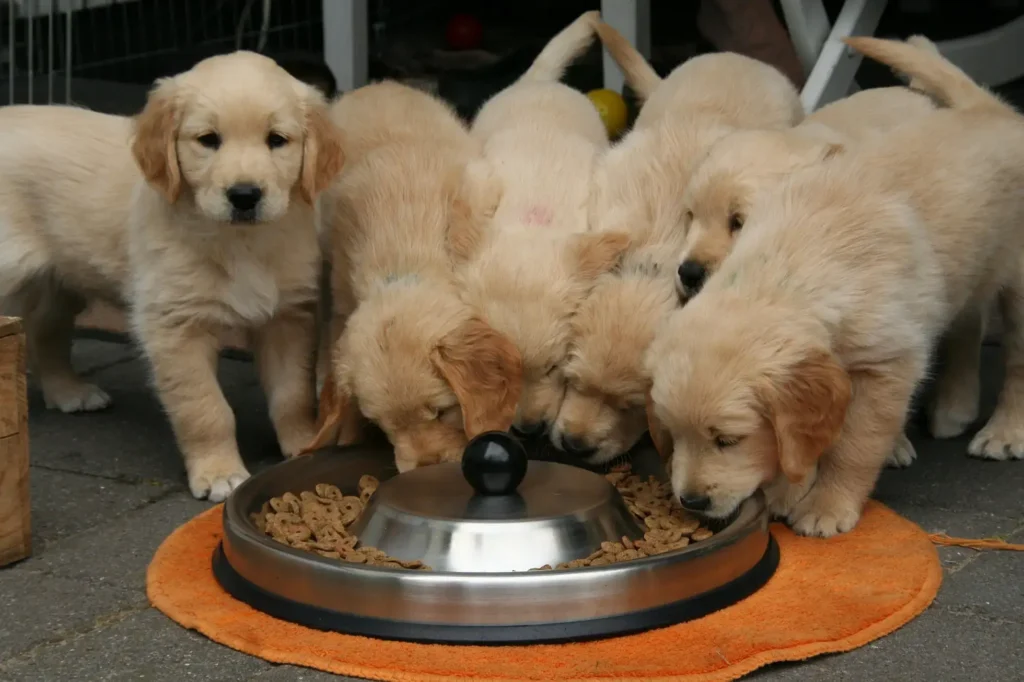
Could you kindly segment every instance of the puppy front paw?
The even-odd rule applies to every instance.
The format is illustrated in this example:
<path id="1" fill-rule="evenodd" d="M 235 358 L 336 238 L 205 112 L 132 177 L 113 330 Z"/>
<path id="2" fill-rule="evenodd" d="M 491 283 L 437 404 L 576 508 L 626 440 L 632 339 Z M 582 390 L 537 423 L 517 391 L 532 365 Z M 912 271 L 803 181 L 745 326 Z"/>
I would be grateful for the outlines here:
<path id="1" fill-rule="evenodd" d="M 112 402 L 110 396 L 96 385 L 83 382 L 58 386 L 44 386 L 43 390 L 45 406 L 49 409 L 55 409 L 65 413 L 97 411 L 107 408 Z"/>
<path id="2" fill-rule="evenodd" d="M 812 476 L 806 480 L 799 483 L 793 483 L 783 477 L 765 487 L 764 491 L 769 512 L 775 518 L 786 519 L 797 505 L 808 493 L 814 481 L 814 477 Z"/>
<path id="3" fill-rule="evenodd" d="M 905 468 L 911 465 L 916 458 L 916 450 L 906 434 L 902 432 L 897 440 L 893 450 L 886 459 L 885 466 L 892 468 Z"/>
<path id="4" fill-rule="evenodd" d="M 1001 409 L 997 411 L 982 430 L 977 433 L 968 446 L 968 454 L 976 458 L 995 460 L 1020 459 L 1024 458 L 1024 420 L 1010 418 Z"/>
<path id="5" fill-rule="evenodd" d="M 793 530 L 800 535 L 826 538 L 852 530 L 856 525 L 860 517 L 862 505 L 851 503 L 847 497 L 816 486 L 793 510 L 788 517 L 788 521 Z"/>
<path id="6" fill-rule="evenodd" d="M 211 461 L 190 466 L 188 474 L 190 491 L 196 499 L 207 499 L 212 502 L 222 502 L 229 496 L 231 492 L 249 477 L 249 473 L 241 461 L 236 462 L 224 461 L 225 462 Z"/>

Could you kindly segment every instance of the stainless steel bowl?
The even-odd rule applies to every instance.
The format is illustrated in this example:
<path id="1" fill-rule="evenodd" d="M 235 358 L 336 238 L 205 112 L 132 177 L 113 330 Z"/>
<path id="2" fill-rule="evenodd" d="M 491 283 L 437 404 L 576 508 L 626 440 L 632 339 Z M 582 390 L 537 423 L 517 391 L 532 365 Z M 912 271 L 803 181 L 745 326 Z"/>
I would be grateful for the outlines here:
<path id="1" fill-rule="evenodd" d="M 760 495 L 745 502 L 730 521 L 709 539 L 676 551 L 611 566 L 538 572 L 527 569 L 589 555 L 603 540 L 642 536 L 613 487 L 597 474 L 559 463 L 532 461 L 515 493 L 484 496 L 467 483 L 457 465 L 437 465 L 396 476 L 391 449 L 383 445 L 328 450 L 282 463 L 249 479 L 229 498 L 224 510 L 224 537 L 214 559 L 214 571 L 224 588 L 237 598 L 276 617 L 317 628 L 390 639 L 458 643 L 523 643 L 577 640 L 645 630 L 699 617 L 741 600 L 761 587 L 774 574 L 779 552 L 768 530 L 768 514 Z M 269 498 L 327 482 L 354 493 L 359 478 L 368 473 L 383 481 L 356 532 L 365 544 L 376 546 L 401 559 L 423 559 L 434 571 L 414 571 L 343 563 L 279 544 L 256 529 L 249 518 Z M 657 455 L 645 448 L 632 456 L 635 472 L 659 470 Z"/>

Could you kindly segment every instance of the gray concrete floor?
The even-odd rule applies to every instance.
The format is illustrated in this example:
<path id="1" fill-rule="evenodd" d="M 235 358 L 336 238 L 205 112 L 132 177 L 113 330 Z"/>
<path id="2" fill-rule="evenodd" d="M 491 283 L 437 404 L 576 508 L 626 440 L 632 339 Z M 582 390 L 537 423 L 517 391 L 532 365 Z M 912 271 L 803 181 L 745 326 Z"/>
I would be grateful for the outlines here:
<path id="1" fill-rule="evenodd" d="M 116 403 L 109 411 L 90 415 L 62 415 L 44 411 L 38 391 L 30 391 L 34 556 L 0 572 L 0 680 L 259 680 L 329 680 L 334 676 L 289 666 L 276 666 L 235 652 L 182 629 L 148 605 L 144 590 L 145 568 L 158 545 L 175 528 L 209 506 L 188 496 L 183 469 L 164 416 L 147 386 L 145 367 L 131 346 L 81 339 L 76 345 L 76 364 L 110 392 Z M 946 577 L 937 602 L 922 616 L 894 634 L 854 652 L 760 671 L 754 677 L 767 680 L 1017 680 L 1024 668 L 1024 554 L 941 548 Z M 944 443 L 917 438 L 919 459 L 909 470 L 885 472 L 876 496 L 929 531 L 971 537 L 1000 536 L 1024 543 L 1024 462 L 990 463 L 965 457 L 966 438 Z M 277 461 L 275 440 L 251 365 L 237 360 L 222 361 L 222 384 L 236 412 L 242 451 L 254 471 Z M 991 411 L 999 373 L 996 351 L 986 350 L 984 417 Z"/>

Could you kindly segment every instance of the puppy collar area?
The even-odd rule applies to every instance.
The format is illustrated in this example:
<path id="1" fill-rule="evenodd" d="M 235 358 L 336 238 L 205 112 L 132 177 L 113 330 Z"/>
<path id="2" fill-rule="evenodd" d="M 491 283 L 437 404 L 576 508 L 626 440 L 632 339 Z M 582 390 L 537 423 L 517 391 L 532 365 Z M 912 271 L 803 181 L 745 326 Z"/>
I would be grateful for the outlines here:
<path id="1" fill-rule="evenodd" d="M 389 273 L 377 281 L 380 288 L 389 288 L 395 286 L 410 286 L 418 283 L 421 281 L 418 273 Z"/>

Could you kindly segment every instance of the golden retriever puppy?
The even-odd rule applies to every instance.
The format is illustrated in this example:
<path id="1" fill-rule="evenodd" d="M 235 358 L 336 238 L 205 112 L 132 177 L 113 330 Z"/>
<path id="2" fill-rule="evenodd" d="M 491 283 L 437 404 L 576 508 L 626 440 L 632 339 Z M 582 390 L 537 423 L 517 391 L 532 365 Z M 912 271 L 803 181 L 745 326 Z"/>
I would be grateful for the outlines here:
<path id="1" fill-rule="evenodd" d="M 497 197 L 484 207 L 463 181 L 465 165 L 479 159 L 480 147 L 448 106 L 427 94 L 393 82 L 381 82 L 347 93 L 333 105 L 330 118 L 345 129 L 347 142 L 355 152 L 342 175 L 320 199 L 321 216 L 331 256 L 333 313 L 332 370 L 321 394 L 321 430 L 308 449 L 357 439 L 360 413 L 380 426 L 393 444 L 399 472 L 442 461 L 459 461 L 468 439 L 484 431 L 510 428 L 521 386 L 521 360 L 513 344 L 481 320 L 460 297 L 454 279 L 450 232 L 472 232 L 477 228 L 462 224 L 493 209 Z"/>
<path id="2" fill-rule="evenodd" d="M 911 123 L 935 111 L 934 102 L 927 96 L 901 86 L 863 91 L 831 104 L 809 116 L 800 124 L 789 130 L 741 131 L 723 138 L 713 146 L 694 174 L 684 195 L 683 204 L 687 224 L 686 237 L 675 279 L 676 290 L 683 302 L 697 294 L 707 277 L 717 269 L 741 233 L 756 194 L 780 183 L 795 170 L 822 163 L 848 146 L 854 146 L 906 123 Z M 888 464 L 901 467 L 910 465 L 917 455 L 907 436 L 901 436 Z"/>
<path id="3" fill-rule="evenodd" d="M 685 234 L 678 202 L 696 164 L 715 140 L 748 127 L 788 128 L 801 120 L 803 113 L 798 94 L 786 76 L 760 62 L 730 53 L 700 56 L 683 63 L 663 81 L 637 51 L 611 27 L 598 22 L 596 31 L 645 103 L 634 128 L 602 158 L 596 170 L 590 209 L 591 224 L 597 232 L 626 232 L 632 241 L 616 270 L 600 276 L 572 319 L 572 348 L 563 370 L 569 387 L 550 434 L 553 445 L 594 464 L 606 462 L 630 449 L 645 433 L 644 396 L 649 380 L 643 367 L 643 354 L 659 321 L 676 305 L 672 281 Z"/>
<path id="4" fill-rule="evenodd" d="M 936 108 L 928 96 L 903 87 L 891 87 L 863 91 L 831 104 L 805 118 L 803 122 L 789 130 L 748 130 L 725 137 L 713 145 L 694 173 L 684 195 L 683 205 L 686 225 L 686 240 L 679 262 L 676 283 L 677 290 L 684 301 L 697 293 L 707 277 L 717 269 L 741 231 L 753 196 L 766 186 L 780 182 L 794 170 L 823 162 L 846 146 L 855 145 L 932 113 Z"/>
<path id="5" fill-rule="evenodd" d="M 948 109 L 941 109 L 814 167 L 802 169 L 755 199 L 742 237 L 696 297 L 666 318 L 648 352 L 647 366 L 651 376 L 650 419 L 656 442 L 671 459 L 673 489 L 686 507 L 715 518 L 727 517 L 741 501 L 763 486 L 773 513 L 786 518 L 798 533 L 827 537 L 853 528 L 885 462 L 902 430 L 912 394 L 927 370 L 930 352 L 945 329 L 971 325 L 997 294 L 1009 315 L 1008 364 L 1019 365 L 1024 317 L 1020 252 L 1023 247 L 1024 119 L 939 56 L 909 44 L 860 37 L 847 42 L 856 49 L 918 77 Z M 1010 372 L 995 414 L 971 444 L 972 453 L 998 459 L 1024 456 L 1021 380 Z"/>
<path id="6" fill-rule="evenodd" d="M 541 432 L 555 419 L 564 393 L 561 369 L 570 345 L 570 319 L 595 277 L 613 266 L 627 242 L 626 234 L 588 234 L 588 203 L 594 165 L 608 144 L 606 131 L 594 106 L 583 94 L 557 81 L 570 61 L 592 42 L 596 12 L 586 13 L 552 39 L 528 70 L 518 81 L 488 101 L 474 120 L 471 133 L 484 145 L 484 164 L 470 171 L 489 178 L 501 187 L 501 200 L 485 234 L 466 241 L 465 261 L 459 271 L 464 298 L 488 324 L 513 341 L 523 357 L 523 386 L 515 421 L 516 430 L 528 434 Z"/>
<path id="7" fill-rule="evenodd" d="M 293 78 L 269 58 L 253 53 L 240 52 L 206 59 L 184 74 L 158 81 L 135 121 L 64 107 L 11 107 L 0 111 L 5 137 L 0 163 L 4 192 L 0 228 L 5 246 L 0 271 L 0 295 L 23 307 L 37 369 L 48 404 L 66 411 L 102 408 L 110 398 L 75 375 L 69 360 L 74 317 L 86 299 L 99 298 L 129 306 L 133 330 L 152 365 L 154 383 L 182 451 L 193 496 L 222 501 L 248 474 L 237 449 L 234 416 L 217 383 L 218 331 L 238 328 L 251 333 L 258 368 L 282 451 L 294 455 L 314 434 L 311 358 L 314 349 L 319 251 L 312 201 L 340 170 L 343 157 L 338 131 L 327 121 L 325 101 L 315 89 Z"/>

